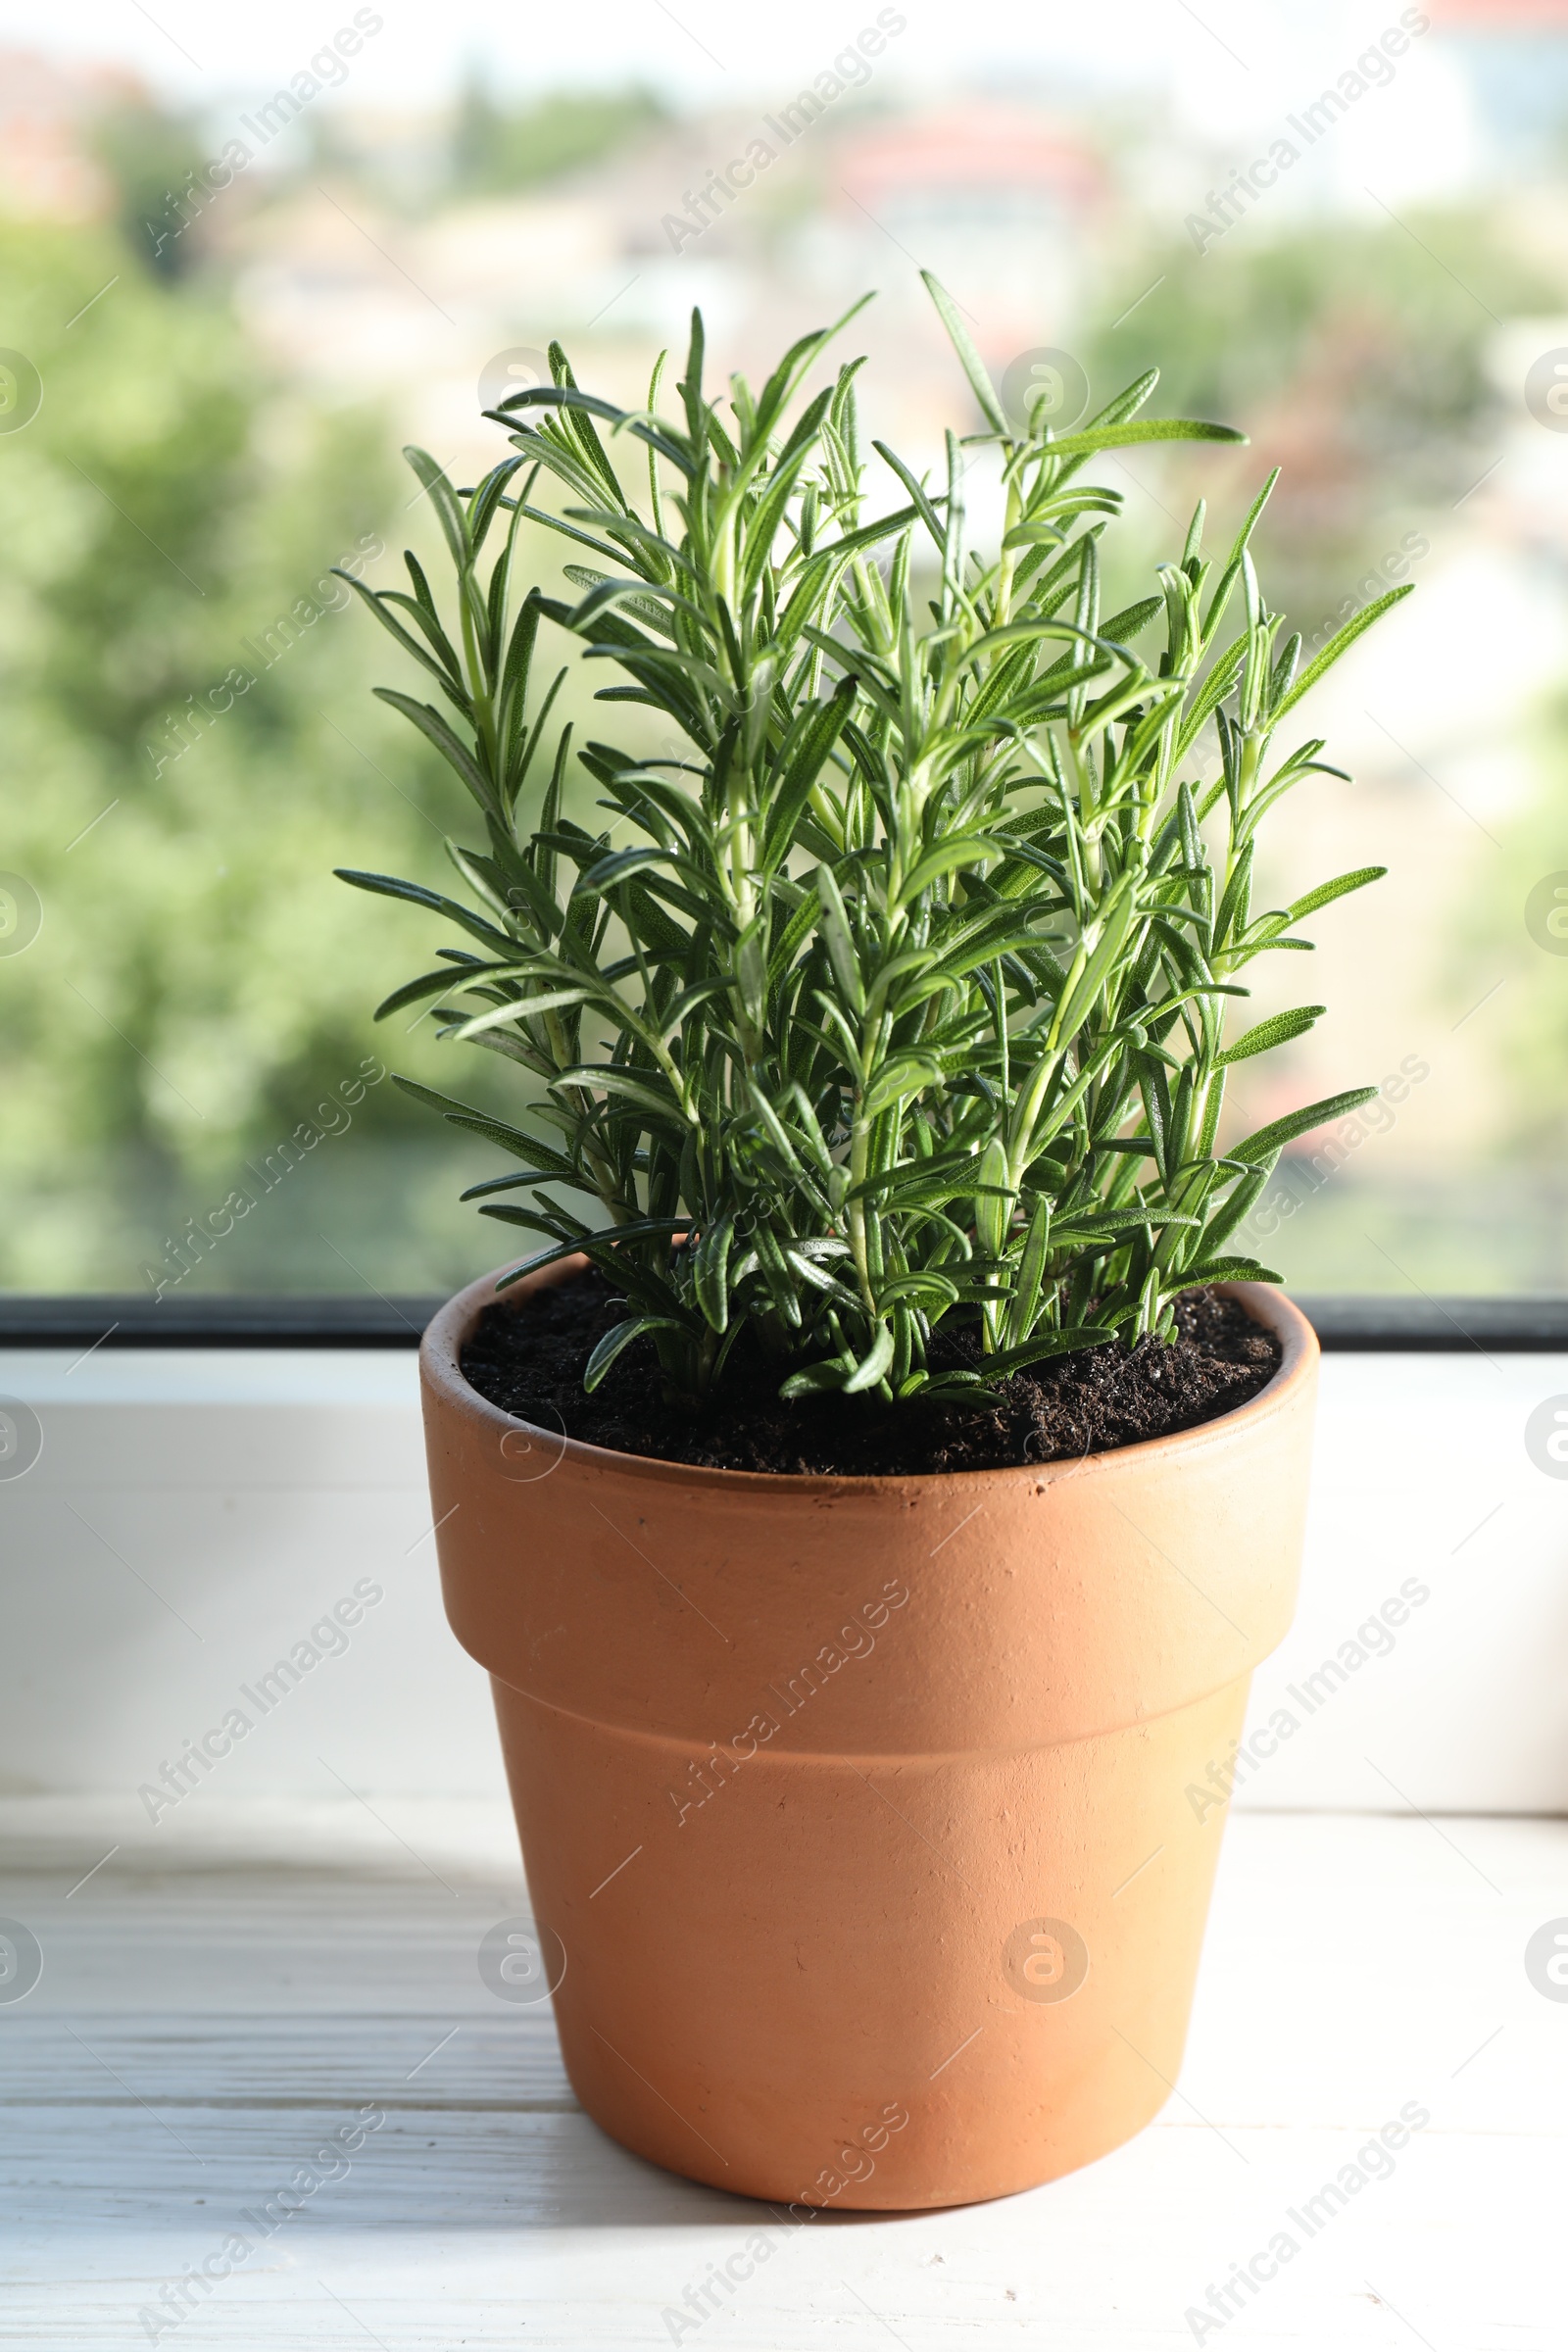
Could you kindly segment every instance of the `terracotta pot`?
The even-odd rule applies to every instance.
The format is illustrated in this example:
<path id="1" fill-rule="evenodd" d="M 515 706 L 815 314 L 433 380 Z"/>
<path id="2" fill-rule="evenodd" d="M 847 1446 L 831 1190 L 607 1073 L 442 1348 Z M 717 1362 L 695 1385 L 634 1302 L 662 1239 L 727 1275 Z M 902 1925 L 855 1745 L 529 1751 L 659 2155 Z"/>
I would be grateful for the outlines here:
<path id="1" fill-rule="evenodd" d="M 808 1478 L 701 1470 L 614 1453 L 528 1428 L 482 1399 L 460 1376 L 458 1351 L 494 1291 L 488 1276 L 460 1293 L 430 1323 L 421 1354 L 430 1475 L 447 1612 L 461 1642 L 491 1673 L 514 1801 L 568 2074 L 587 2112 L 625 2146 L 680 2174 L 760 2198 L 887 2210 L 938 2206 L 1014 2192 L 1091 2162 L 1138 2132 L 1165 2102 L 1178 2074 L 1224 1814 L 1201 1785 L 1239 1737 L 1252 1669 L 1281 1640 L 1292 1615 L 1305 1501 L 1318 1347 L 1301 1313 L 1271 1289 L 1236 1288 L 1285 1344 L 1281 1370 L 1257 1398 L 1202 1428 L 1069 1463 L 948 1476 Z M 568 1264 L 510 1293 L 571 1277 Z"/>

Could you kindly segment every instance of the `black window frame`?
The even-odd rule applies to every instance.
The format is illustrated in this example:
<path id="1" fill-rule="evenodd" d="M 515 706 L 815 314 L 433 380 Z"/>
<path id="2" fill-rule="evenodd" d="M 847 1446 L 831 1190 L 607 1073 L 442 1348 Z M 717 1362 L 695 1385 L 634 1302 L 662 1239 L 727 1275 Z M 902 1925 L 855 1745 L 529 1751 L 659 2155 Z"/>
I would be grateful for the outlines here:
<path id="1" fill-rule="evenodd" d="M 220 1295 L 156 1301 L 144 1295 L 0 1295 L 0 1348 L 330 1348 L 379 1349 L 416 1347 L 444 1295 Z M 1335 1352 L 1568 1353 L 1568 1298 L 1386 1297 L 1376 1294 L 1292 1294 L 1315 1328 L 1323 1349 Z"/>

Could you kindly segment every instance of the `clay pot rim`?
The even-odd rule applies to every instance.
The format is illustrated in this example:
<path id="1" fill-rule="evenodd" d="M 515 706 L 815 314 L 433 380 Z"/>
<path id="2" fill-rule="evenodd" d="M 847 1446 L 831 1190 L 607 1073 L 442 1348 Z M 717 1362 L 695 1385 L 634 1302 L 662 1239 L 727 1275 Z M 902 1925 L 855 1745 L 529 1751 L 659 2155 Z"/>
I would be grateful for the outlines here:
<path id="1" fill-rule="evenodd" d="M 1226 1281 L 1213 1286 L 1217 1295 L 1235 1297 L 1283 1342 L 1283 1358 L 1274 1376 L 1254 1397 L 1210 1421 L 1165 1436 L 1068 1459 L 976 1470 L 901 1474 L 799 1474 L 712 1468 L 601 1447 L 507 1413 L 476 1391 L 460 1370 L 459 1354 L 485 1305 L 497 1302 L 495 1285 L 508 1266 L 480 1276 L 453 1296 L 430 1320 L 419 1347 L 422 1379 L 451 1403 L 502 1434 L 517 1428 L 533 1430 L 563 1449 L 559 1461 L 655 1483 L 813 1500 L 828 1496 L 995 1492 L 1000 1482 L 1036 1485 L 1086 1474 L 1244 1439 L 1260 1423 L 1276 1414 L 1314 1374 L 1320 1350 L 1315 1331 L 1299 1308 L 1274 1285 Z M 587 1268 L 589 1260 L 578 1255 L 543 1269 L 529 1288 L 555 1287 Z"/>
<path id="2" fill-rule="evenodd" d="M 983 1470 L 901 1474 L 779 1473 L 711 1468 L 602 1447 L 503 1411 L 473 1388 L 460 1370 L 459 1353 L 485 1306 L 497 1302 L 495 1284 L 511 1268 L 502 1266 L 475 1279 L 441 1306 L 427 1327 L 418 1351 L 422 1376 L 446 1399 L 501 1433 L 529 1428 L 563 1449 L 559 1460 L 663 1483 L 811 1497 L 889 1492 L 955 1493 L 967 1488 L 992 1492 L 999 1481 L 1043 1483 L 1128 1461 L 1143 1462 L 1177 1448 L 1189 1452 L 1244 1435 L 1282 1408 L 1298 1389 L 1313 1375 L 1320 1350 L 1315 1331 L 1299 1308 L 1274 1285 L 1227 1281 L 1213 1286 L 1219 1295 L 1236 1297 L 1282 1341 L 1283 1358 L 1273 1378 L 1248 1402 L 1196 1427 L 1103 1451 L 1045 1463 L 1008 1465 Z M 520 1300 L 530 1289 L 562 1285 L 588 1267 L 581 1256 L 558 1261 L 514 1295 Z"/>

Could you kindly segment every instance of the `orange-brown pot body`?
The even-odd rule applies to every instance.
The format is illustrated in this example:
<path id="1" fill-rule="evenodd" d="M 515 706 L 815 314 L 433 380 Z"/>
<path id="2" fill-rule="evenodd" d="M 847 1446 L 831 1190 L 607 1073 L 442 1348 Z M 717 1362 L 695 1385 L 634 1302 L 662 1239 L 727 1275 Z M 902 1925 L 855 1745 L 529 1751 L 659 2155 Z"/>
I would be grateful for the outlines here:
<path id="1" fill-rule="evenodd" d="M 1205 1427 L 1071 1463 L 922 1478 L 801 1478 L 706 1471 L 600 1450 L 511 1420 L 461 1379 L 458 1350 L 494 1290 L 488 1277 L 459 1295 L 429 1326 L 422 1356 L 429 1467 L 447 1611 L 461 1642 L 492 1674 L 506 1761 L 567 2068 L 583 2106 L 617 2140 L 673 2171 L 758 2197 L 814 2205 L 905 2210 L 1003 2195 L 1081 2167 L 1136 2133 L 1168 2097 L 1179 2069 L 1225 1809 L 1215 1801 L 1256 1664 L 1282 1638 L 1293 1610 L 1305 1502 L 1317 1348 L 1300 1312 L 1269 1290 L 1240 1289 L 1285 1343 L 1281 1370 L 1256 1399 Z"/>

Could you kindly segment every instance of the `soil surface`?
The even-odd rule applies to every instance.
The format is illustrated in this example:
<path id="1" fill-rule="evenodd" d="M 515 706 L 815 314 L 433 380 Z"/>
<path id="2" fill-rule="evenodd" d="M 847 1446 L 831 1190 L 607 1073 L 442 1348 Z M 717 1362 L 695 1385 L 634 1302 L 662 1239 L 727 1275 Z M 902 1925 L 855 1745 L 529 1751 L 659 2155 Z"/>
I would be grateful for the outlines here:
<path id="1" fill-rule="evenodd" d="M 583 1366 L 602 1333 L 625 1313 L 624 1299 L 595 1270 L 519 1302 L 489 1304 L 461 1355 L 461 1370 L 474 1389 L 503 1411 L 599 1447 L 699 1466 L 785 1474 L 882 1476 L 980 1470 L 1064 1460 L 1168 1435 L 1218 1418 L 1254 1396 L 1272 1377 L 1283 1356 L 1279 1340 L 1233 1299 L 1204 1291 L 1185 1293 L 1176 1302 L 1177 1341 L 1111 1342 L 1018 1372 L 983 1406 L 889 1405 L 860 1397 L 780 1401 L 778 1365 L 742 1338 L 727 1360 L 722 1397 L 699 1418 L 664 1401 L 653 1341 L 645 1337 L 624 1350 L 592 1396 L 581 1389 Z M 974 1335 L 945 1327 L 930 1356 L 932 1370 L 982 1361 Z"/>

